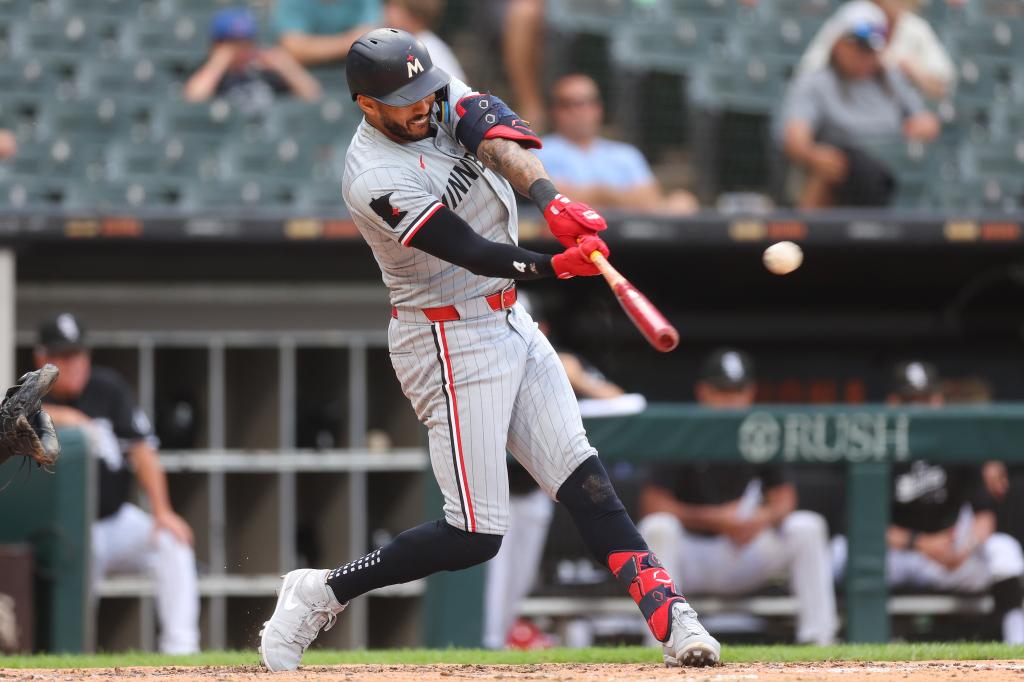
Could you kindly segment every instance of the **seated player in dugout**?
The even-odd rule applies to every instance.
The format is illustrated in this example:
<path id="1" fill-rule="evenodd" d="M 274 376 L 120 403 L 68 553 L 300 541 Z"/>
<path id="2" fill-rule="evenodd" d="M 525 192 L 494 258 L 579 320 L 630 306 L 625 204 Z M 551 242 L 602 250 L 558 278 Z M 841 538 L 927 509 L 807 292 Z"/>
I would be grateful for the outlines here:
<path id="1" fill-rule="evenodd" d="M 90 538 L 93 586 L 110 573 L 149 573 L 155 581 L 156 610 L 160 628 L 159 651 L 170 654 L 189 654 L 199 651 L 199 597 L 192 528 L 172 509 L 166 477 L 156 449 L 156 440 L 146 415 L 137 404 L 126 381 L 112 369 L 93 365 L 83 326 L 71 313 L 63 313 L 41 324 L 35 358 L 37 368 L 49 363 L 59 368 L 59 376 L 43 403 L 55 426 L 81 428 L 88 438 L 90 453 L 98 459 L 98 507 Z M 133 478 L 145 494 L 152 512 L 148 514 L 132 502 Z"/>
<path id="2" fill-rule="evenodd" d="M 663 643 L 663 658 L 667 665 L 706 665 L 718 663 L 720 648 L 636 530 L 586 435 L 577 403 L 557 353 L 516 298 L 515 281 L 599 275 L 590 255 L 610 251 L 597 234 L 607 227 L 603 218 L 588 206 L 560 194 L 531 149 L 541 142 L 527 124 L 496 96 L 477 92 L 434 65 L 425 46 L 406 31 L 387 28 L 370 31 L 355 41 L 345 65 L 349 88 L 364 116 L 347 151 L 341 192 L 354 222 L 373 253 L 390 293 L 389 351 L 400 385 L 428 431 L 431 465 L 444 499 L 443 518 L 406 530 L 388 544 L 333 570 L 300 569 L 286 574 L 276 608 L 261 632 L 261 661 L 272 671 L 294 670 L 322 628 L 330 627 L 350 600 L 377 588 L 422 578 L 439 571 L 458 571 L 487 561 L 496 554 L 510 525 L 506 448 L 568 512 L 595 560 L 607 567 L 636 602 L 654 637 Z M 534 201 L 565 250 L 552 256 L 519 247 L 516 191 Z M 480 602 L 459 605 L 479 614 Z"/>
<path id="3" fill-rule="evenodd" d="M 759 465 L 694 461 L 654 466 L 640 499 L 642 519 L 638 528 L 666 568 L 693 593 L 734 595 L 755 591 L 776 580 L 787 578 L 798 605 L 796 641 L 824 645 L 834 642 L 838 627 L 826 522 L 819 513 L 797 509 L 797 491 L 784 465 Z M 705 360 L 695 390 L 699 404 L 715 409 L 744 409 L 753 404 L 756 391 L 753 361 L 745 352 L 729 348 L 716 350 Z"/>
<path id="4" fill-rule="evenodd" d="M 1024 574 L 1024 556 L 1020 543 L 1010 535 L 996 532 L 995 502 L 988 490 L 979 465 L 940 465 L 917 460 L 893 465 L 892 478 L 891 518 L 886 537 L 888 549 L 886 561 L 887 582 L 893 587 L 969 593 L 987 591 L 993 596 L 995 627 L 1001 630 L 1003 641 L 1012 644 L 1024 644 L 1024 593 L 1021 581 Z M 910 361 L 897 364 L 893 372 L 893 386 L 887 402 L 894 405 L 917 404 L 939 407 L 944 403 L 938 372 L 930 362 Z M 846 537 L 838 536 L 833 541 L 833 561 L 838 579 L 845 571 L 848 551 Z"/>

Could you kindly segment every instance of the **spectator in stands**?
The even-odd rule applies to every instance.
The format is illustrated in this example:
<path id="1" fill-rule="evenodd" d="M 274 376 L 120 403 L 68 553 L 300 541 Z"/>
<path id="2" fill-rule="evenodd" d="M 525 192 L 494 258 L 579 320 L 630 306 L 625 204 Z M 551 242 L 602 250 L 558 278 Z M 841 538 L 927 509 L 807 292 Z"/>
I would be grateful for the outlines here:
<path id="1" fill-rule="evenodd" d="M 828 533 L 824 519 L 816 512 L 797 510 L 797 491 L 784 466 L 725 463 L 695 462 L 664 464 L 654 468 L 640 498 L 642 519 L 638 528 L 671 575 L 678 575 L 683 593 L 741 594 L 755 590 L 787 576 L 798 604 L 797 641 L 826 645 L 834 641 L 838 624 L 828 548 Z M 746 353 L 733 349 L 718 349 L 705 360 L 695 390 L 699 403 L 713 409 L 743 409 L 752 405 L 756 390 L 753 363 Z"/>
<path id="2" fill-rule="evenodd" d="M 0 160 L 10 159 L 17 154 L 17 140 L 15 134 L 9 129 L 0 128 Z"/>
<path id="3" fill-rule="evenodd" d="M 781 134 L 783 151 L 792 162 L 805 171 L 805 181 L 798 203 L 801 208 L 819 208 L 833 206 L 885 206 L 893 196 L 895 181 L 890 169 L 863 150 L 863 140 L 903 136 L 909 140 L 930 141 L 939 134 L 939 120 L 926 109 L 920 96 L 899 71 L 883 65 L 878 55 L 885 45 L 886 19 L 879 6 L 867 0 L 854 0 L 842 6 L 833 19 L 836 27 L 828 65 L 799 77 L 790 86 L 783 109 Z"/>
<path id="4" fill-rule="evenodd" d="M 987 493 L 979 465 L 940 465 L 918 461 L 893 464 L 892 483 L 891 521 L 887 533 L 887 580 L 892 586 L 962 592 L 990 591 L 994 601 L 994 613 L 1006 643 L 1024 644 L 1024 592 L 1021 581 L 1024 571 L 1024 553 L 1019 542 L 1009 535 L 997 532 L 993 498 Z M 895 368 L 893 390 L 889 397 L 890 404 L 918 404 L 940 406 L 943 402 L 937 371 L 929 362 L 913 361 L 898 364 Z M 847 543 L 843 536 L 833 540 L 833 555 L 837 575 L 844 573 L 847 557 Z"/>
<path id="5" fill-rule="evenodd" d="M 927 21 L 914 12 L 918 4 L 918 0 L 874 0 L 885 13 L 890 30 L 888 42 L 882 54 L 882 61 L 888 67 L 898 69 L 928 98 L 936 100 L 941 99 L 947 95 L 955 83 L 956 71 L 952 60 L 936 34 Z M 835 16 L 826 22 L 808 46 L 797 68 L 797 75 L 802 75 L 819 69 L 829 63 L 829 48 L 835 41 L 840 25 Z"/>
<path id="6" fill-rule="evenodd" d="M 488 562 L 485 589 L 483 646 L 492 649 L 501 649 L 509 645 L 519 648 L 539 648 L 550 642 L 532 623 L 516 620 L 519 604 L 530 592 L 538 576 L 543 550 L 555 504 L 519 463 L 509 460 L 510 529 L 504 537 L 498 554 Z M 583 417 L 615 416 L 638 413 L 646 409 L 646 400 L 641 394 L 627 394 L 622 388 L 610 381 L 595 367 L 573 353 L 559 351 L 559 357 L 578 400 Z M 518 301 L 528 309 L 545 336 L 550 328 L 544 313 L 531 303 L 534 299 L 520 290 Z"/>
<path id="7" fill-rule="evenodd" d="M 384 24 L 390 27 L 408 31 L 425 44 L 434 64 L 458 80 L 466 82 L 466 76 L 458 60 L 448 45 L 431 30 L 443 12 L 446 0 L 385 0 L 384 13 Z"/>
<path id="8" fill-rule="evenodd" d="M 698 209 L 698 202 L 690 192 L 677 191 L 667 195 L 663 192 L 641 152 L 633 146 L 601 137 L 600 132 L 603 120 L 603 108 L 598 87 L 592 78 L 582 74 L 571 74 L 558 79 L 552 90 L 552 119 L 555 132 L 542 138 L 543 148 L 537 151 L 552 179 L 564 193 L 596 207 L 637 211 L 682 214 L 692 213 Z"/>
<path id="9" fill-rule="evenodd" d="M 304 65 L 315 65 L 344 60 L 356 39 L 364 33 L 379 25 L 381 17 L 380 0 L 276 0 L 272 13 L 272 23 L 282 47 Z"/>
<path id="10" fill-rule="evenodd" d="M 211 28 L 211 49 L 207 60 L 191 77 L 185 85 L 183 94 L 186 100 L 194 102 L 204 101 L 214 96 L 224 96 L 237 103 L 243 111 L 258 112 L 270 106 L 277 93 L 289 92 L 307 102 L 320 98 L 321 90 L 315 78 L 290 54 L 279 47 L 262 48 L 256 43 L 257 27 L 255 19 L 247 9 L 229 8 L 220 11 L 213 17 Z"/>
<path id="11" fill-rule="evenodd" d="M 160 651 L 172 654 L 187 654 L 199 651 L 199 601 L 192 529 L 171 507 L 165 473 L 161 466 L 149 420 L 136 403 L 125 380 L 113 370 L 92 365 L 82 326 L 74 316 L 65 312 L 41 324 L 35 356 L 36 367 L 52 362 L 61 372 L 46 401 L 46 408 L 57 427 L 78 427 L 86 433 L 91 453 L 99 459 L 98 507 L 90 538 L 94 582 L 111 573 L 149 571 L 155 580 L 157 612 L 160 624 Z M 148 514 L 131 502 L 132 475 L 147 497 L 153 514 Z"/>

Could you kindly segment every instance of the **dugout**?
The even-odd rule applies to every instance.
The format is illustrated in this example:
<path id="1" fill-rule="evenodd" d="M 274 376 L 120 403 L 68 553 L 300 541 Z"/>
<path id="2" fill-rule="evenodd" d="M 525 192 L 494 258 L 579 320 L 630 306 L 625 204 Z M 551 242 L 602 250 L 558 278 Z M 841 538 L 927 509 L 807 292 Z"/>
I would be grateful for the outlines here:
<path id="1" fill-rule="evenodd" d="M 66 308 L 90 323 L 97 361 L 125 373 L 157 424 L 175 503 L 196 528 L 203 600 L 203 647 L 248 647 L 263 615 L 272 605 L 278 572 L 303 563 L 338 563 L 423 518 L 427 466 L 418 425 L 393 377 L 385 349 L 386 295 L 369 252 L 347 219 L 221 212 L 197 216 L 152 212 L 134 215 L 6 213 L 0 233 L 2 275 L 0 309 L 15 313 L 18 371 L 28 365 L 36 322 Z M 541 282 L 525 288 L 542 295 L 558 342 L 583 354 L 615 380 L 657 402 L 689 402 L 698 364 L 707 350 L 724 343 L 746 347 L 758 360 L 761 398 L 767 403 L 867 403 L 881 400 L 892 361 L 912 356 L 930 359 L 950 378 L 982 377 L 997 401 L 1024 400 L 1024 369 L 1020 364 L 1022 225 L 1012 216 L 833 211 L 808 216 L 792 213 L 727 217 L 712 213 L 674 221 L 632 216 L 610 216 L 609 240 L 616 264 L 664 311 L 682 333 L 681 349 L 666 357 L 646 347 L 600 281 Z M 395 646 L 421 643 L 438 623 L 424 622 L 426 585 L 415 584 L 358 602 L 323 640 L 325 646 Z M 100 613 L 112 627 L 105 648 L 151 647 L 154 623 L 151 592 L 143 580 L 119 579 L 101 584 Z M 784 279 L 766 273 L 758 260 L 765 245 L 782 238 L 799 241 L 807 256 L 804 267 Z M 555 250 L 528 213 L 523 225 L 524 241 L 534 248 Z M 820 462 L 804 467 L 838 488 L 847 485 Z M 195 416 L 188 428 L 179 428 L 169 416 L 184 404 Z M 1020 505 L 1021 476 L 1016 472 L 1009 505 Z M 436 613 L 449 620 L 459 614 L 449 607 Z M 392 627 L 401 612 L 403 628 Z"/>

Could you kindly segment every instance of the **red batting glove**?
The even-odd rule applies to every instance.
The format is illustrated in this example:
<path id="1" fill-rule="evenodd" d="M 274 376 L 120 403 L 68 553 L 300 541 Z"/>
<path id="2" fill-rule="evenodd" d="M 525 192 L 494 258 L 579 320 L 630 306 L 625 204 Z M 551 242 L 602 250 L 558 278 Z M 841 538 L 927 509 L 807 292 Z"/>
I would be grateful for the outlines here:
<path id="1" fill-rule="evenodd" d="M 553 256 L 551 262 L 552 268 L 559 279 L 566 279 L 576 276 L 590 276 L 599 275 L 600 271 L 591 260 L 590 256 L 594 251 L 598 251 L 607 258 L 610 252 L 607 246 L 598 236 L 583 236 L 579 244 L 566 249 L 563 253 Z"/>
<path id="2" fill-rule="evenodd" d="M 580 237 L 591 236 L 608 228 L 604 218 L 587 204 L 572 201 L 559 193 L 548 205 L 544 211 L 544 216 L 552 233 L 565 248 L 574 247 Z"/>

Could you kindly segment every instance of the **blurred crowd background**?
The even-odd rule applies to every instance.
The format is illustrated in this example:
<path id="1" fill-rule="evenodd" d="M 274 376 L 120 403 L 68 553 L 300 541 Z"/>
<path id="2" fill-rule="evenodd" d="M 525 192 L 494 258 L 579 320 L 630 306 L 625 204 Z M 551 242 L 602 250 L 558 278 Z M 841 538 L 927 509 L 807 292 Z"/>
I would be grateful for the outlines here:
<path id="1" fill-rule="evenodd" d="M 1017 0 L 877 0 L 842 9 L 838 0 L 366 0 L 339 3 L 194 0 L 8 0 L 0 4 L 1 84 L 0 201 L 9 206 L 219 208 L 237 205 L 331 211 L 339 209 L 337 184 L 346 144 L 359 118 L 345 88 L 343 60 L 351 41 L 367 28 L 385 23 L 410 30 L 425 40 L 438 62 L 454 74 L 505 98 L 539 130 L 553 134 L 551 158 L 578 149 L 559 172 L 572 185 L 593 185 L 590 199 L 605 206 L 684 213 L 703 207 L 870 205 L 1015 210 L 1021 201 L 1024 11 Z M 581 149 L 598 167 L 617 166 L 596 177 L 579 176 Z M 633 147 L 595 146 L 602 136 Z"/>

